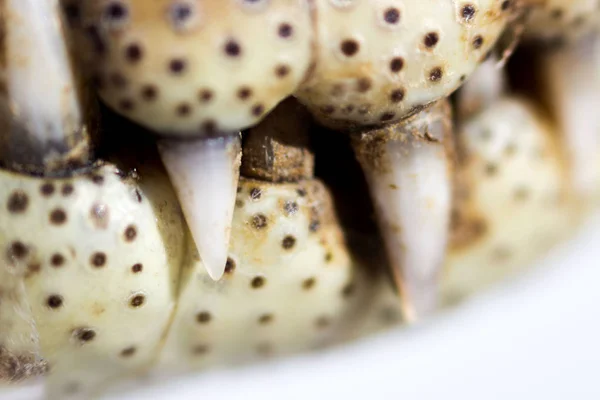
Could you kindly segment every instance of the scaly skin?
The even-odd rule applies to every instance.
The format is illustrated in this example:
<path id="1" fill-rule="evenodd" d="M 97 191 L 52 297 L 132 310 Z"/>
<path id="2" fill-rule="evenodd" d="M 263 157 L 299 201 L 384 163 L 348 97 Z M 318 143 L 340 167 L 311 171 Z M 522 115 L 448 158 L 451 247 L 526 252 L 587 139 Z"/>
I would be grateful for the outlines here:
<path id="1" fill-rule="evenodd" d="M 312 176 L 312 166 L 298 164 L 303 176 L 293 178 L 280 172 L 226 181 L 238 187 L 224 278 L 213 282 L 183 218 L 180 205 L 155 153 L 131 163 L 136 169 L 117 176 L 115 164 L 101 162 L 87 171 L 61 171 L 66 177 L 33 177 L 6 171 L 0 172 L 0 197 L 7 201 L 0 213 L 0 248 L 6 249 L 0 261 L 0 380 L 12 382 L 46 373 L 48 395 L 54 398 L 89 398 L 123 378 L 175 373 L 305 351 L 355 338 L 411 316 L 406 302 L 401 305 L 384 271 L 384 246 L 377 239 L 370 258 L 357 257 L 356 240 L 349 247 L 335 215 L 342 205 L 331 203 L 328 187 Z M 247 77 L 259 85 L 252 95 L 263 96 L 274 71 L 263 66 L 288 53 L 265 48 L 250 39 L 264 34 L 267 24 L 255 23 L 259 15 L 274 15 L 285 5 L 307 11 L 306 2 L 271 1 L 278 6 L 263 14 L 266 3 L 183 2 L 208 5 L 208 13 L 228 12 L 232 19 L 188 20 L 182 25 L 172 24 L 166 1 L 144 2 L 89 1 L 86 6 L 135 5 L 134 19 L 114 21 L 115 8 L 107 21 L 94 6 L 69 15 L 75 29 L 99 22 L 110 52 L 96 63 L 100 76 L 109 76 L 112 66 L 126 72 L 129 85 L 121 86 L 119 78 L 104 80 L 102 95 L 109 105 L 117 106 L 118 92 L 148 97 L 134 89 L 150 76 L 162 85 L 174 77 L 154 69 L 173 48 L 213 52 L 202 32 L 221 38 L 223 25 L 234 29 L 262 54 L 228 79 L 211 79 L 229 73 L 217 57 L 204 64 L 205 74 L 193 74 L 159 92 L 156 105 L 123 109 L 124 115 L 164 134 L 200 136 L 213 130 L 197 118 L 222 118 L 221 126 L 234 131 L 255 123 L 296 86 L 303 85 L 299 95 L 326 125 L 359 128 L 358 149 L 382 132 L 411 133 L 423 143 L 389 137 L 371 147 L 382 150 L 373 160 L 391 160 L 399 154 L 402 162 L 385 171 L 398 178 L 414 172 L 417 188 L 454 190 L 453 204 L 445 203 L 438 228 L 452 215 L 451 225 L 436 235 L 435 263 L 408 267 L 432 272 L 435 277 L 410 288 L 440 291 L 440 303 L 449 304 L 515 272 L 573 229 L 579 220 L 579 195 L 570 191 L 573 166 L 563 156 L 564 137 L 530 103 L 510 97 L 494 101 L 460 121 L 456 159 L 452 137 L 434 128 L 441 102 L 408 120 L 402 120 L 419 105 L 445 98 L 474 69 L 512 15 L 509 2 L 481 1 L 473 14 L 460 2 L 441 3 L 439 40 L 419 32 L 430 10 L 418 1 L 402 3 L 398 21 L 386 7 L 382 19 L 365 12 L 376 3 L 315 0 L 314 15 L 320 23 L 315 45 L 318 62 L 310 72 L 312 30 L 310 13 L 298 12 L 299 40 L 290 54 L 297 62 L 288 83 L 263 98 L 265 109 L 249 118 L 247 103 L 225 102 L 185 115 L 173 111 L 176 96 L 198 84 L 217 83 L 219 94 Z M 379 56 L 396 51 L 385 38 L 406 23 L 410 25 L 406 57 L 396 77 L 387 76 L 393 60 Z M 341 24 L 359 44 L 357 48 L 334 39 L 340 15 L 351 16 L 354 22 Z M 369 86 L 352 74 L 370 63 L 361 57 L 376 57 L 385 67 L 368 71 Z M 405 209 L 428 190 L 405 190 L 399 208 L 388 207 L 383 213 Z M 373 107 L 360 118 L 355 110 L 341 107 L 348 98 L 351 102 L 368 101 Z M 395 220 L 410 239 L 423 220 Z M 340 83 L 362 89 L 338 98 L 336 85 Z M 335 112 L 323 112 L 320 101 L 336 101 Z M 431 79 L 437 60 L 445 65 L 440 78 Z M 387 91 L 402 79 L 402 96 Z M 377 200 L 391 200 L 382 190 L 372 189 Z M 398 190 L 380 179 L 372 187 Z M 449 130 L 449 115 L 442 114 L 440 122 Z M 139 41 L 141 48 L 127 48 L 130 39 Z M 426 253 L 412 244 L 407 252 Z M 407 145 L 420 149 L 406 156 Z M 281 154 L 293 159 L 299 154 L 285 151 Z M 163 156 L 169 168 L 178 163 Z M 138 156 L 137 141 L 129 150 Z M 115 135 L 130 133 L 122 126 Z M 297 121 L 287 121 L 290 127 L 302 125 Z M 151 38 L 156 48 L 143 44 Z M 366 169 L 367 175 L 381 167 Z"/>

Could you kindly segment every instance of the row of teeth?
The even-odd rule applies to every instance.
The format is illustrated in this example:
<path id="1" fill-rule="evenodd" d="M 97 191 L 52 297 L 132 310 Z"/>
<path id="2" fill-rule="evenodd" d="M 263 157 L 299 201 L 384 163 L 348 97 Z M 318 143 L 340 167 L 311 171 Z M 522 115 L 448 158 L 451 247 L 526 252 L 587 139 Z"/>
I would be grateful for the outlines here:
<path id="1" fill-rule="evenodd" d="M 437 303 L 438 277 L 447 246 L 452 200 L 451 117 L 444 99 L 459 85 L 457 71 L 464 72 L 461 81 L 468 77 L 478 62 L 469 56 L 465 66 L 453 64 L 445 69 L 431 66 L 438 74 L 425 76 L 428 87 L 402 89 L 415 90 L 423 107 L 408 107 L 415 100 L 408 91 L 396 96 L 399 104 L 389 116 L 380 118 L 381 125 L 373 127 L 373 110 L 365 112 L 365 127 L 355 119 L 348 120 L 324 109 L 323 103 L 335 102 L 336 92 L 325 96 L 323 87 L 330 87 L 326 74 L 347 74 L 345 60 L 328 55 L 328 44 L 310 34 L 305 42 L 316 46 L 317 62 L 310 62 L 310 50 L 295 65 L 312 65 L 312 73 L 298 73 L 299 84 L 281 92 L 280 97 L 267 103 L 274 105 L 294 92 L 323 123 L 353 131 L 353 143 L 369 184 L 396 284 L 399 289 L 406 318 L 412 320 L 435 309 Z M 43 2 L 7 0 L 5 6 L 5 36 L 3 78 L 6 87 L 5 110 L 9 115 L 3 148 L 4 165 L 10 168 L 45 175 L 69 172 L 73 165 L 85 165 L 92 161 L 90 137 L 95 134 L 86 101 L 86 89 L 73 69 L 61 22 L 56 1 Z M 241 135 L 235 132 L 253 125 L 270 110 L 263 105 L 253 118 L 233 118 L 238 124 L 224 131 L 203 129 L 196 136 L 188 130 L 174 131 L 177 136 L 188 135 L 188 140 L 175 139 L 160 131 L 159 150 L 178 196 L 203 263 L 212 279 L 219 280 L 226 269 L 231 223 L 238 183 L 241 152 Z M 591 91 L 586 82 L 597 75 L 597 61 L 590 58 L 598 51 L 588 51 L 584 42 L 557 56 L 550 55 L 547 69 L 551 104 L 566 134 L 575 187 L 582 192 L 588 192 L 594 177 L 589 168 L 596 138 L 587 134 L 590 119 L 581 117 L 582 113 L 599 123 L 594 111 L 597 94 Z M 485 38 L 483 49 L 489 49 L 512 17 L 513 2 L 490 1 L 478 5 L 460 4 L 465 21 L 445 20 L 441 17 L 432 33 L 426 33 L 421 53 L 425 54 L 454 29 L 454 25 L 465 24 L 464 32 L 472 32 L 475 26 Z M 92 18 L 99 15 L 115 41 L 126 32 L 125 25 L 136 23 L 142 3 L 114 1 L 90 1 L 86 2 L 67 2 L 72 15 L 76 5 L 78 14 L 87 11 Z M 328 18 L 337 23 L 341 14 L 355 7 L 371 7 L 371 2 L 305 1 L 298 0 L 294 9 L 310 24 Z M 423 12 L 418 2 L 391 2 L 383 23 L 395 25 L 400 17 Z M 245 12 L 260 14 L 284 2 L 242 1 Z M 341 42 L 341 51 L 347 59 L 355 55 L 366 39 Z M 499 13 L 499 24 L 470 19 L 487 9 Z M 387 96 L 375 93 L 373 107 L 384 110 L 394 107 Z M 379 90 L 380 78 L 375 73 L 360 91 Z M 118 102 L 112 92 L 100 91 L 108 104 L 118 109 Z M 402 59 L 402 63 L 430 65 L 431 61 L 421 56 L 422 60 Z M 233 41 L 229 53 L 235 57 L 242 51 Z M 198 3 L 211 10 L 219 7 L 208 1 Z M 369 40 L 378 40 L 380 33 L 368 31 Z M 492 99 L 501 93 L 499 85 L 492 89 Z M 121 112 L 135 120 L 129 106 Z M 192 11 L 197 2 L 181 2 Z M 185 25 L 181 31 L 195 30 Z"/>
<path id="2" fill-rule="evenodd" d="M 6 62 L 2 67 L 6 87 L 2 107 L 10 127 L 0 134 L 0 157 L 6 168 L 46 177 L 41 179 L 3 172 L 1 192 L 6 200 L 0 233 L 15 264 L 0 268 L 0 297 L 0 381 L 43 373 L 43 365 L 5 357 L 7 352 L 33 348 L 31 336 L 14 333 L 38 331 L 53 372 L 49 378 L 52 397 L 63 398 L 79 384 L 95 392 L 106 380 L 153 363 L 154 347 L 163 347 L 161 360 L 172 373 L 188 362 L 196 366 L 223 362 L 219 357 L 251 349 L 268 354 L 273 343 L 258 341 L 253 329 L 277 328 L 275 347 L 300 347 L 317 330 L 317 344 L 327 334 L 327 312 L 334 315 L 342 306 L 338 294 L 354 294 L 354 303 L 364 301 L 349 282 L 348 261 L 336 248 L 336 229 L 320 231 L 305 211 L 322 203 L 303 191 L 313 176 L 312 155 L 304 138 L 306 118 L 292 99 L 284 102 L 245 135 L 242 147 L 239 134 L 179 142 L 164 135 L 156 142 L 180 201 L 173 199 L 169 183 L 140 169 L 141 191 L 118 180 L 111 167 L 93 168 L 94 174 L 88 178 L 91 149 L 95 121 L 84 90 L 68 61 L 68 53 L 53 2 L 8 0 Z M 592 35 L 557 51 L 537 48 L 542 102 L 553 117 L 556 128 L 546 129 L 526 104 L 506 97 L 506 79 L 492 58 L 471 75 L 455 103 L 459 124 L 453 128 L 447 101 L 440 101 L 408 119 L 352 131 L 352 146 L 369 182 L 394 279 L 402 297 L 400 307 L 407 321 L 416 319 L 436 308 L 440 291 L 455 290 L 469 280 L 489 280 L 489 268 L 474 269 L 471 265 L 489 263 L 486 245 L 461 258 L 459 251 L 447 252 L 448 242 L 459 247 L 453 212 L 459 207 L 457 178 L 477 180 L 476 197 L 487 199 L 480 210 L 492 226 L 505 226 L 500 242 L 493 244 L 494 256 L 504 260 L 518 246 L 536 247 L 519 220 L 540 222 L 534 238 L 553 234 L 567 226 L 559 209 L 544 209 L 546 204 L 560 201 L 558 177 L 568 170 L 570 185 L 581 198 L 597 194 L 600 170 L 598 159 L 600 121 L 598 115 L 598 39 Z M 550 150 L 550 154 L 566 154 L 566 168 L 557 160 L 533 167 L 529 157 L 542 157 L 538 130 L 552 148 L 552 134 L 560 131 L 560 151 Z M 454 144 L 459 131 L 473 166 L 472 177 L 457 176 Z M 200 253 L 186 249 L 186 225 L 178 215 L 178 202 L 186 208 L 186 219 Z M 179 309 L 174 311 L 170 284 L 182 265 Z M 311 240 L 315 260 L 295 256 L 306 240 Z M 456 271 L 445 283 L 440 274 L 444 257 Z M 53 265 L 41 270 L 29 258 L 41 253 Z M 290 267 L 265 277 L 255 272 L 268 265 Z M 76 236 L 92 220 L 94 238 Z M 501 185 L 476 176 L 514 177 Z M 507 201 L 522 202 L 530 195 L 527 207 L 498 206 Z M 342 10 L 351 9 L 353 1 L 330 1 Z M 16 280 L 14 267 L 23 267 L 29 278 Z M 205 268 L 213 278 L 229 270 L 224 278 L 214 283 L 200 268 Z M 303 218 L 303 230 L 294 226 L 291 215 Z M 78 254 L 71 259 L 67 244 L 75 242 Z M 26 298 L 30 302 L 37 326 L 31 325 Z M 495 128 L 493 140 L 485 139 L 486 126 Z M 228 286 L 237 261 L 235 288 Z M 338 121 L 318 117 L 323 123 L 339 127 Z M 267 9 L 268 2 L 258 2 L 256 12 Z M 105 254 L 97 251 L 105 245 L 116 250 Z M 228 246 L 230 230 L 239 236 Z M 201 309 L 196 309 L 198 295 L 205 299 Z M 292 290 L 315 295 L 299 298 Z M 130 2 L 105 1 L 101 4 L 135 4 Z M 249 275 L 244 263 L 257 267 Z M 75 262 L 86 266 L 79 269 L 68 268 Z M 288 310 L 295 309 L 295 315 L 285 320 Z M 195 276 L 186 281 L 184 275 L 193 271 Z M 68 202 L 75 190 L 77 203 Z M 283 215 L 271 218 L 273 208 Z M 390 293 L 377 287 L 382 298 Z M 123 274 L 114 264 L 127 266 Z M 577 18 L 566 11 L 563 19 Z M 236 221 L 230 223 L 236 203 Z M 520 147 L 509 151 L 514 140 Z M 262 183 L 269 193 L 257 189 Z M 76 218 L 82 213 L 91 220 Z"/>

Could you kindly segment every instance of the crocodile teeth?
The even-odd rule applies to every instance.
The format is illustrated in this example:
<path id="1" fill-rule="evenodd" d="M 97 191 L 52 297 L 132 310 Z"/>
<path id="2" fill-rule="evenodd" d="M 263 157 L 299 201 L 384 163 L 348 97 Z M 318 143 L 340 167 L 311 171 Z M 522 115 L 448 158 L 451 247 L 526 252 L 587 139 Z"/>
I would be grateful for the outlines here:
<path id="1" fill-rule="evenodd" d="M 239 136 L 209 139 L 202 139 L 190 142 L 165 141 L 159 144 L 160 152 L 178 196 L 188 224 L 204 265 L 212 279 L 217 280 L 221 278 L 225 270 L 234 207 L 241 159 L 241 149 Z"/>
<path id="2" fill-rule="evenodd" d="M 58 1 L 8 0 L 2 4 L 4 30 L 2 51 L 3 64 L 0 68 L 5 86 L 0 97 L 0 122 L 2 129 L 0 144 L 0 153 L 9 166 L 43 173 L 69 165 L 87 162 L 89 157 L 89 132 L 85 123 L 86 114 L 82 89 L 73 70 L 69 52 L 62 28 Z"/>
<path id="3" fill-rule="evenodd" d="M 439 274 L 445 255 L 448 236 L 452 186 L 447 146 L 449 126 L 449 110 L 445 102 L 417 114 L 412 120 L 362 134 L 354 143 L 359 160 L 365 172 L 375 206 L 395 280 L 401 295 L 405 317 L 410 321 L 434 310 L 437 303 Z"/>
<path id="4" fill-rule="evenodd" d="M 597 183 L 600 179 L 600 163 L 598 155 L 600 151 L 600 81 L 599 73 L 600 69 L 600 36 L 596 35 L 583 38 L 575 42 L 554 51 L 542 52 L 539 64 L 541 71 L 542 86 L 547 96 L 544 96 L 563 136 L 563 140 L 571 166 L 571 179 L 575 190 L 586 196 L 590 196 L 596 191 Z"/>

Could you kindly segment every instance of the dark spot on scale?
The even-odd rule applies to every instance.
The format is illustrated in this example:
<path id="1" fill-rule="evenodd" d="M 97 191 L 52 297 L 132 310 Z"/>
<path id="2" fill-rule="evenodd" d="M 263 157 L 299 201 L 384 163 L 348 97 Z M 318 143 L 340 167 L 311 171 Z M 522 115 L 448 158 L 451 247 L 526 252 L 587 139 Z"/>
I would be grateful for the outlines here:
<path id="1" fill-rule="evenodd" d="M 62 254 L 58 253 L 53 254 L 50 261 L 52 266 L 57 268 L 62 267 L 65 261 L 65 257 Z"/>
<path id="2" fill-rule="evenodd" d="M 460 78 L 460 82 L 465 82 L 467 77 L 466 75 L 461 75 Z"/>
<path id="3" fill-rule="evenodd" d="M 498 170 L 498 168 L 496 164 L 490 163 L 485 166 L 485 174 L 490 177 L 494 176 L 497 174 Z"/>
<path id="4" fill-rule="evenodd" d="M 389 24 L 395 25 L 396 24 L 400 21 L 400 10 L 392 7 L 385 10 L 383 16 L 385 22 Z"/>
<path id="5" fill-rule="evenodd" d="M 116 22 L 117 21 L 121 21 L 127 18 L 129 13 L 127 8 L 122 2 L 118 1 L 113 1 L 107 5 L 104 11 L 104 17 L 108 20 Z"/>
<path id="6" fill-rule="evenodd" d="M 7 207 L 8 211 L 15 214 L 19 214 L 25 212 L 27 208 L 29 203 L 29 199 L 26 193 L 20 190 L 17 190 L 12 193 L 9 198 L 7 203 Z"/>
<path id="7" fill-rule="evenodd" d="M 504 0 L 501 5 L 501 9 L 504 11 L 508 10 L 511 6 L 511 0 Z"/>
<path id="8" fill-rule="evenodd" d="M 269 324 L 273 321 L 274 317 L 272 314 L 262 314 L 258 319 L 258 323 L 261 325 L 265 325 Z"/>
<path id="9" fill-rule="evenodd" d="M 180 116 L 181 117 L 186 117 L 190 115 L 192 110 L 190 104 L 186 103 L 181 103 L 183 104 L 179 104 L 176 108 L 176 114 Z"/>
<path id="10" fill-rule="evenodd" d="M 479 49 L 483 45 L 484 41 L 483 37 L 479 35 L 473 39 L 473 40 L 472 44 L 474 49 Z"/>
<path id="11" fill-rule="evenodd" d="M 243 200 L 238 200 L 240 199 L 236 200 L 235 205 L 237 208 L 241 208 L 244 207 L 245 204 Z"/>
<path id="12" fill-rule="evenodd" d="M 63 184 L 61 192 L 64 197 L 69 196 L 74 192 L 74 188 L 72 184 L 68 183 L 64 183 L 66 184 Z"/>
<path id="13" fill-rule="evenodd" d="M 317 220 L 312 220 L 309 225 L 309 231 L 313 233 L 317 232 L 319 230 L 320 226 L 320 222 Z"/>
<path id="14" fill-rule="evenodd" d="M 134 193 L 135 197 L 139 204 L 140 203 L 142 202 L 142 197 L 141 192 L 137 189 L 135 189 Z"/>
<path id="15" fill-rule="evenodd" d="M 73 336 L 78 340 L 81 342 L 89 342 L 93 340 L 96 336 L 96 332 L 93 329 L 89 328 L 78 328 L 73 331 Z"/>
<path id="16" fill-rule="evenodd" d="M 358 42 L 352 39 L 347 39 L 343 41 L 342 41 L 340 45 L 340 49 L 343 54 L 348 57 L 352 57 L 353 56 L 359 51 L 360 47 Z"/>
<path id="17" fill-rule="evenodd" d="M 145 302 L 145 296 L 141 294 L 137 294 L 130 299 L 129 303 L 132 308 L 138 308 L 142 306 Z"/>
<path id="18" fill-rule="evenodd" d="M 26 245 L 19 241 L 15 241 L 9 247 L 7 252 L 7 256 L 9 260 L 20 260 L 24 258 L 28 255 L 29 251 L 29 249 Z"/>
<path id="19" fill-rule="evenodd" d="M 370 90 L 372 86 L 372 82 L 370 78 L 363 77 L 363 78 L 358 79 L 357 84 L 357 88 L 358 92 L 363 93 L 364 93 Z"/>
<path id="20" fill-rule="evenodd" d="M 240 88 L 239 88 L 237 92 L 237 97 L 241 100 L 245 100 L 249 99 L 252 95 L 253 93 L 251 88 L 245 86 Z"/>
<path id="21" fill-rule="evenodd" d="M 143 51 L 140 45 L 135 43 L 128 45 L 125 49 L 125 57 L 128 62 L 132 64 L 138 63 L 143 57 Z"/>
<path id="22" fill-rule="evenodd" d="M 193 16 L 193 7 L 189 4 L 181 3 L 177 3 L 170 6 L 169 12 L 169 17 L 171 22 L 175 29 L 182 29 L 186 24 Z"/>
<path id="23" fill-rule="evenodd" d="M 329 263 L 333 261 L 333 254 L 331 252 L 327 252 L 325 256 L 325 258 L 324 258 L 326 263 Z"/>
<path id="24" fill-rule="evenodd" d="M 241 55 L 242 51 L 242 50 L 239 44 L 235 40 L 231 39 L 226 42 L 226 43 L 224 47 L 224 51 L 227 56 L 232 57 L 237 57 Z"/>
<path id="25" fill-rule="evenodd" d="M 286 201 L 284 204 L 283 209 L 287 216 L 291 216 L 295 215 L 298 211 L 299 207 L 297 203 L 293 201 Z"/>
<path id="26" fill-rule="evenodd" d="M 217 130 L 217 124 L 214 120 L 210 119 L 205 121 L 204 121 L 201 126 L 201 131 L 209 135 L 215 133 Z"/>
<path id="27" fill-rule="evenodd" d="M 210 313 L 206 311 L 201 311 L 203 312 L 199 312 L 196 316 L 196 321 L 200 324 L 206 324 L 210 322 L 212 318 L 211 314 Z"/>
<path id="28" fill-rule="evenodd" d="M 136 352 L 136 348 L 132 346 L 126 348 L 121 351 L 120 355 L 125 358 L 132 357 Z"/>
<path id="29" fill-rule="evenodd" d="M 296 243 L 296 239 L 295 237 L 291 235 L 286 235 L 282 241 L 282 245 L 283 249 L 288 250 L 292 249 L 295 245 Z"/>
<path id="30" fill-rule="evenodd" d="M 562 9 L 556 9 L 552 11 L 551 12 L 550 14 L 552 18 L 556 19 L 560 19 L 563 17 L 564 13 Z"/>
<path id="31" fill-rule="evenodd" d="M 514 198 L 515 200 L 520 202 L 524 201 L 528 199 L 530 195 L 530 190 L 526 187 L 518 187 L 514 192 Z"/>
<path id="32" fill-rule="evenodd" d="M 226 262 L 225 269 L 225 273 L 228 274 L 232 274 L 234 271 L 236 267 L 236 262 L 230 257 L 228 257 Z"/>
<path id="33" fill-rule="evenodd" d="M 256 214 L 252 217 L 252 221 L 251 223 L 253 228 L 257 230 L 259 230 L 264 229 L 267 225 L 268 224 L 266 216 L 262 214 Z"/>
<path id="34" fill-rule="evenodd" d="M 147 85 L 142 88 L 141 93 L 143 99 L 147 101 L 152 101 L 156 99 L 158 95 L 158 89 L 153 85 Z"/>
<path id="35" fill-rule="evenodd" d="M 391 72 L 396 73 L 400 72 L 403 69 L 404 65 L 404 59 L 401 57 L 394 57 L 390 62 L 390 68 Z"/>
<path id="36" fill-rule="evenodd" d="M 395 116 L 395 113 L 393 112 L 386 112 L 380 115 L 380 121 L 382 121 L 383 122 L 392 120 Z"/>
<path id="37" fill-rule="evenodd" d="M 429 80 L 432 82 L 438 82 L 442 79 L 443 75 L 443 73 L 442 68 L 438 67 L 436 67 L 432 69 L 429 74 Z"/>
<path id="38" fill-rule="evenodd" d="M 178 75 L 183 73 L 185 71 L 186 67 L 186 61 L 178 58 L 179 59 L 172 59 L 169 63 L 168 67 L 171 73 Z"/>
<path id="39" fill-rule="evenodd" d="M 264 277 L 262 277 L 258 276 L 258 277 L 253 278 L 251 282 L 251 286 L 252 288 L 257 289 L 263 287 L 266 283 L 266 281 Z"/>
<path id="40" fill-rule="evenodd" d="M 306 196 L 307 193 L 305 189 L 301 188 L 299 189 L 296 190 L 296 191 L 299 196 L 302 197 Z"/>
<path id="41" fill-rule="evenodd" d="M 285 39 L 289 38 L 293 35 L 294 31 L 293 27 L 288 23 L 281 23 L 278 28 L 278 34 L 281 38 L 285 38 Z"/>
<path id="42" fill-rule="evenodd" d="M 252 188 L 249 193 L 250 195 L 251 200 L 255 201 L 260 200 L 260 199 L 262 195 L 262 190 L 259 188 Z"/>
<path id="43" fill-rule="evenodd" d="M 53 295 L 49 296 L 46 302 L 49 308 L 55 309 L 60 308 L 63 304 L 63 300 L 62 296 L 58 295 Z"/>
<path id="44" fill-rule="evenodd" d="M 472 4 L 467 4 L 462 7 L 461 12 L 461 16 L 464 21 L 469 22 L 474 18 L 476 13 L 476 9 L 474 5 Z"/>
<path id="45" fill-rule="evenodd" d="M 90 178 L 94 184 L 101 185 L 104 183 L 104 177 L 100 175 L 93 174 Z"/>
<path id="46" fill-rule="evenodd" d="M 192 353 L 197 356 L 204 355 L 208 353 L 210 349 L 209 346 L 205 345 L 198 345 L 192 348 Z"/>
<path id="47" fill-rule="evenodd" d="M 321 107 L 320 108 L 320 112 L 324 114 L 329 115 L 333 114 L 335 111 L 335 107 L 331 105 L 326 105 Z"/>
<path id="48" fill-rule="evenodd" d="M 286 65 L 282 64 L 275 67 L 275 75 L 279 78 L 283 78 L 289 75 L 290 69 L 290 67 Z"/>
<path id="49" fill-rule="evenodd" d="M 315 326 L 320 329 L 323 329 L 329 327 L 331 324 L 331 320 L 329 317 L 325 316 L 319 316 L 315 321 Z"/>
<path id="50" fill-rule="evenodd" d="M 90 258 L 90 263 L 96 268 L 101 268 L 105 266 L 107 260 L 107 256 L 104 253 L 100 252 L 95 252 Z"/>
<path id="51" fill-rule="evenodd" d="M 65 211 L 59 208 L 54 210 L 50 213 L 49 219 L 52 225 L 61 225 L 65 223 L 67 219 L 67 215 Z"/>
<path id="52" fill-rule="evenodd" d="M 439 41 L 439 37 L 438 33 L 434 32 L 430 32 L 425 35 L 425 36 L 423 40 L 424 45 L 429 48 L 432 48 L 436 46 Z"/>
<path id="53" fill-rule="evenodd" d="M 251 110 L 252 116 L 253 114 L 256 118 L 257 117 L 261 116 L 264 112 L 264 107 L 262 104 L 258 103 L 259 104 L 254 105 Z"/>
<path id="54" fill-rule="evenodd" d="M 305 279 L 302 284 L 302 288 L 305 290 L 309 290 L 313 288 L 314 287 L 316 283 L 316 279 L 314 277 L 310 277 L 312 278 Z"/>
<path id="55" fill-rule="evenodd" d="M 350 284 L 345 285 L 343 289 L 342 290 L 342 296 L 346 298 L 351 297 L 355 292 L 355 285 L 352 283 L 348 283 Z"/>
<path id="56" fill-rule="evenodd" d="M 45 183 L 40 187 L 40 191 L 43 196 L 48 197 L 55 193 L 55 188 L 54 184 L 47 182 L 49 183 Z"/>
<path id="57" fill-rule="evenodd" d="M 209 102 L 213 99 L 214 95 L 213 91 L 209 89 L 201 89 L 198 93 L 198 97 L 201 103 L 207 103 Z"/>
<path id="58" fill-rule="evenodd" d="M 401 88 L 402 89 L 397 89 L 391 92 L 390 99 L 393 103 L 397 103 L 400 102 L 404 99 L 405 95 L 405 90 Z"/>
<path id="59" fill-rule="evenodd" d="M 131 268 L 132 272 L 138 274 L 136 273 L 141 273 L 143 270 L 143 265 L 140 263 L 135 263 Z"/>
<path id="60" fill-rule="evenodd" d="M 136 239 L 137 235 L 137 228 L 133 225 L 129 225 L 125 230 L 124 235 L 125 241 L 130 242 L 134 241 Z"/>

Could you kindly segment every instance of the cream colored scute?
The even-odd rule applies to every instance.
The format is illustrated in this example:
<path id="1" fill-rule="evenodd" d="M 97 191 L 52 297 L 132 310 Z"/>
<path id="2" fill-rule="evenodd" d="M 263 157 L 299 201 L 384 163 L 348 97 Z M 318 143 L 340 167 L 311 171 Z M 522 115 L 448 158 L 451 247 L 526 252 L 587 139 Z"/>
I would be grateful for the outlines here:
<path id="1" fill-rule="evenodd" d="M 561 37 L 565 37 L 573 39 L 591 31 L 600 29 L 600 8 L 597 0 L 546 0 L 542 3 L 537 0 L 527 0 L 534 2 L 537 6 L 533 8 L 527 27 L 526 36 L 530 38 L 534 38 L 553 39 Z"/>
<path id="2" fill-rule="evenodd" d="M 483 235 L 471 243 L 451 251 L 447 263 L 447 273 L 443 281 L 444 291 L 449 298 L 464 297 L 523 269 L 571 231 L 578 219 L 574 205 L 568 191 L 567 173 L 556 143 L 556 134 L 546 121 L 539 116 L 534 108 L 526 102 L 515 98 L 504 98 L 481 113 L 468 120 L 459 134 L 459 139 L 464 149 L 467 162 L 461 166 L 459 173 L 464 174 L 468 181 L 470 197 L 469 210 L 482 219 L 485 227 Z"/>
<path id="3" fill-rule="evenodd" d="M 17 190 L 28 197 L 28 208 L 20 214 L 8 213 L 4 207 L 0 213 L 3 223 L 0 228 L 1 248 L 5 249 L 17 241 L 28 250 L 21 260 L 29 266 L 24 286 L 39 334 L 42 353 L 50 365 L 47 390 L 51 398 L 87 398 L 112 381 L 128 377 L 150 366 L 160 349 L 161 338 L 167 329 L 176 298 L 177 283 L 185 239 L 181 214 L 171 188 L 162 172 L 150 172 L 143 175 L 139 185 L 118 175 L 115 166 L 105 165 L 88 174 L 66 179 L 42 179 L 19 176 L 6 172 L 0 172 L 0 195 L 6 200 Z"/>
<path id="4" fill-rule="evenodd" d="M 449 95 L 478 65 L 499 36 L 513 12 L 511 7 L 504 10 L 500 0 L 462 1 L 418 0 L 359 0 L 352 2 L 315 0 L 319 26 L 317 65 L 307 82 L 302 85 L 297 95 L 321 121 L 333 127 L 374 124 L 400 119 L 413 109 Z"/>
<path id="5" fill-rule="evenodd" d="M 97 30 L 99 42 L 89 41 L 81 42 L 82 50 L 88 53 L 89 68 L 94 69 L 101 83 L 100 95 L 109 105 L 135 121 L 164 135 L 197 136 L 217 130 L 232 133 L 256 123 L 280 101 L 294 92 L 305 75 L 311 59 L 312 27 L 308 2 L 304 0 L 241 1 L 237 0 L 156 1 L 138 0 L 119 1 L 92 0 L 83 2 L 82 20 L 76 25 L 87 32 L 92 26 Z M 110 7 L 115 4 L 120 6 L 116 19 Z M 93 45 L 101 42 L 102 51 Z"/>
<path id="6" fill-rule="evenodd" d="M 309 181 L 298 184 L 275 184 L 241 179 L 233 222 L 228 269 L 221 281 L 212 282 L 192 248 L 185 277 L 182 281 L 182 292 L 177 312 L 162 355 L 161 372 L 171 373 L 191 369 L 213 367 L 226 364 L 235 365 L 245 361 L 315 349 L 330 343 L 344 332 L 343 326 L 359 316 L 358 294 L 367 292 L 354 287 L 364 283 L 354 281 L 357 270 L 350 261 L 340 229 L 335 222 L 328 193 L 319 181 Z"/>

